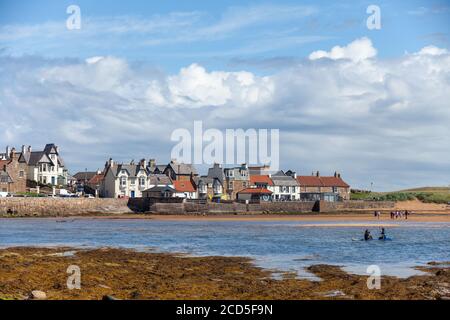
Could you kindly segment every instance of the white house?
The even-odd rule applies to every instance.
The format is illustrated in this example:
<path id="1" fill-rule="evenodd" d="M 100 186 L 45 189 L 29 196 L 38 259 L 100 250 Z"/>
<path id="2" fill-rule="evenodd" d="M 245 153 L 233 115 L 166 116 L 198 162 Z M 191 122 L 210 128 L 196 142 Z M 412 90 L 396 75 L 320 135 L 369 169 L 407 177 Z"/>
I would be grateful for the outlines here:
<path id="1" fill-rule="evenodd" d="M 278 171 L 278 172 L 269 176 L 273 184 L 269 190 L 273 192 L 272 197 L 273 201 L 294 201 L 300 199 L 300 186 L 296 178 L 296 174 L 291 171 L 292 175 L 288 175 L 282 171 Z"/>
<path id="2" fill-rule="evenodd" d="M 68 171 L 65 166 L 63 159 L 60 154 L 59 149 L 55 144 L 47 144 L 43 151 L 32 151 L 31 145 L 27 147 L 22 146 L 22 152 L 18 161 L 23 161 L 28 165 L 27 179 L 44 184 L 59 185 L 67 185 Z"/>
<path id="3" fill-rule="evenodd" d="M 168 186 L 173 188 L 173 184 L 170 178 L 163 174 L 158 174 L 152 173 L 151 169 L 143 158 L 137 165 L 133 161 L 129 164 L 117 164 L 111 159 L 105 164 L 104 177 L 101 188 L 101 196 L 109 198 L 128 197 L 133 198 L 142 196 L 142 191 L 155 187 L 163 187 Z"/>

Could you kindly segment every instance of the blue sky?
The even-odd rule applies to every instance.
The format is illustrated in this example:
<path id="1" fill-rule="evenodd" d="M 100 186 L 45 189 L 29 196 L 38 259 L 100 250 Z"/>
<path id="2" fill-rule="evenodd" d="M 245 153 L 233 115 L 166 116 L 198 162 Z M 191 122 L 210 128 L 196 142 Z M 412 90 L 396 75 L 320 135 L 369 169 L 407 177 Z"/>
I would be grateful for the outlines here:
<path id="1" fill-rule="evenodd" d="M 170 72 L 195 61 L 209 68 L 236 67 L 233 62 L 245 59 L 298 58 L 307 56 L 311 51 L 328 48 L 340 43 L 348 43 L 357 38 L 369 36 L 379 51 L 379 57 L 395 57 L 407 51 L 414 52 L 427 45 L 449 46 L 450 12 L 448 1 L 351 1 L 279 1 L 275 2 L 235 1 L 67 1 L 47 0 L 43 1 L 2 1 L 0 5 L 0 25 L 16 25 L 34 27 L 48 23 L 55 23 L 49 29 L 55 32 L 54 37 L 43 29 L 35 28 L 32 36 L 2 42 L 2 46 L 11 54 L 35 54 L 50 57 L 68 57 L 85 58 L 98 55 L 109 55 L 157 64 Z M 78 31 L 65 30 L 66 8 L 74 3 L 81 8 L 83 28 Z M 382 30 L 370 30 L 366 28 L 367 8 L 371 3 L 380 6 L 382 17 Z"/>
<path id="2" fill-rule="evenodd" d="M 108 157 L 122 161 L 152 157 L 168 162 L 173 144 L 170 140 L 171 131 L 181 127 L 191 128 L 195 120 L 202 120 L 207 128 L 280 128 L 281 166 L 307 175 L 315 169 L 329 175 L 338 169 L 354 187 L 369 188 L 371 181 L 379 191 L 417 186 L 450 184 L 450 153 L 441 146 L 450 145 L 450 89 L 450 1 L 120 1 L 10 1 L 0 0 L 0 112 L 4 121 L 0 121 L 0 146 L 30 144 L 36 149 L 50 141 L 60 145 L 71 171 L 101 168 Z M 66 8 L 74 3 L 81 8 L 81 30 L 68 30 Z M 368 30 L 366 8 L 373 4 L 381 8 L 381 30 Z"/>

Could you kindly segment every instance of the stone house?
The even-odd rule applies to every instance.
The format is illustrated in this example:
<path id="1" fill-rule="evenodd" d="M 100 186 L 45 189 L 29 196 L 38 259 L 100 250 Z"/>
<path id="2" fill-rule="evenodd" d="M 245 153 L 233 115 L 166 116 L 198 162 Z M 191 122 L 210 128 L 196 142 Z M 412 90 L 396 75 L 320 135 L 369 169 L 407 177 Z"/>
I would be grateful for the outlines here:
<path id="1" fill-rule="evenodd" d="M 224 169 L 225 181 L 225 185 L 226 195 L 228 200 L 237 200 L 237 193 L 249 187 L 250 185 L 249 170 L 247 164 L 243 164 L 239 167 L 227 168 Z"/>
<path id="2" fill-rule="evenodd" d="M 208 169 L 208 174 L 197 179 L 197 183 L 198 197 L 201 199 L 206 199 L 213 200 L 222 199 L 224 196 L 224 189 L 225 177 L 223 169 L 219 164 L 214 164 L 213 167 Z"/>
<path id="3" fill-rule="evenodd" d="M 301 200 L 307 200 L 311 201 L 320 200 L 330 201 L 349 200 L 350 198 L 350 187 L 341 177 L 339 173 L 335 172 L 334 176 L 320 176 L 319 172 L 310 176 L 297 176 L 297 180 L 300 185 L 300 194 Z"/>
<path id="4" fill-rule="evenodd" d="M 172 160 L 166 167 L 163 173 L 170 177 L 172 181 L 192 181 L 193 178 L 198 176 L 198 174 L 195 168 L 192 164 L 188 164 L 180 163 L 176 160 Z"/>
<path id="5" fill-rule="evenodd" d="M 0 160 L 0 191 L 4 192 L 17 193 L 22 193 L 27 191 L 27 166 L 24 161 L 20 159 L 20 153 L 17 153 L 15 148 L 9 149 L 7 146 L 7 152 L 8 156 L 2 156 L 2 160 Z"/>

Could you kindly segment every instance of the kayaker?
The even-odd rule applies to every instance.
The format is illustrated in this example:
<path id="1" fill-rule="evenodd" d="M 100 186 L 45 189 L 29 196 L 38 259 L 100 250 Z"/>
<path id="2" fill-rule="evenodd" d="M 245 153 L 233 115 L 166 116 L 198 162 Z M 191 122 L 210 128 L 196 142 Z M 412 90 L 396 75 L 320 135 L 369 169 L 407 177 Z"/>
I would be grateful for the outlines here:
<path id="1" fill-rule="evenodd" d="M 386 240 L 386 235 L 385 230 L 386 229 L 382 228 L 381 233 L 379 239 L 382 240 Z"/>
<path id="2" fill-rule="evenodd" d="M 364 239 L 365 241 L 372 240 L 372 237 L 369 230 L 367 229 L 366 228 L 364 235 Z"/>

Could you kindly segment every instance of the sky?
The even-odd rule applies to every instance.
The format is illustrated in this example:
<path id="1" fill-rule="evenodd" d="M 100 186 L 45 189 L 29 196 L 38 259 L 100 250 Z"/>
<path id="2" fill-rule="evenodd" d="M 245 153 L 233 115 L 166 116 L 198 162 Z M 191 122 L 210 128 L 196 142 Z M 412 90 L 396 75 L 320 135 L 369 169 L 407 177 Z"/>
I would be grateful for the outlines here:
<path id="1" fill-rule="evenodd" d="M 32 145 L 35 151 L 50 142 L 58 144 L 70 172 L 101 169 L 108 158 L 124 161 L 154 158 L 160 163 L 168 162 L 175 143 L 170 139 L 173 131 L 180 128 L 192 128 L 195 121 L 202 120 L 204 128 L 231 129 L 280 129 L 280 164 L 282 169 L 291 169 L 304 176 L 318 170 L 325 175 L 339 171 L 347 182 L 357 189 L 394 190 L 422 186 L 450 185 L 450 1 L 133 1 L 62 1 L 0 0 L 0 146 Z M 70 30 L 66 25 L 69 5 L 77 5 L 81 11 L 80 29 Z M 379 6 L 381 15 L 381 29 L 369 29 L 366 22 L 371 14 L 366 11 L 370 5 Z"/>

